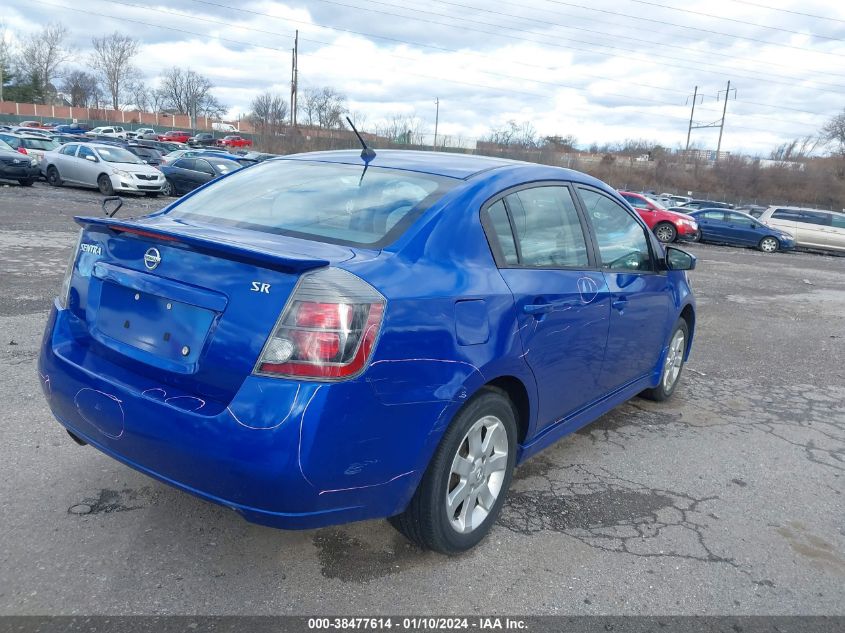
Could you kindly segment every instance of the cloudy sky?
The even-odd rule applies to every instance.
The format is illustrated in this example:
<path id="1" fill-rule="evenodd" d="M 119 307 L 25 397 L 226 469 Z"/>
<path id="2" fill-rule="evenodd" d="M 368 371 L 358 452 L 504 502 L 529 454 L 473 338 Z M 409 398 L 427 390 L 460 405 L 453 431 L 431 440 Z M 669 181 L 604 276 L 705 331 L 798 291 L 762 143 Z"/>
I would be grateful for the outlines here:
<path id="1" fill-rule="evenodd" d="M 440 133 L 475 139 L 510 120 L 531 121 L 541 134 L 575 135 L 580 146 L 638 138 L 654 139 L 670 147 L 684 146 L 694 85 L 705 99 L 696 106 L 695 123 L 704 125 L 719 120 L 727 81 L 736 89 L 729 102 L 722 149 L 764 155 L 781 142 L 817 132 L 822 123 L 845 108 L 845 6 L 841 0 L 351 0 L 288 0 L 283 2 L 237 0 L 6 0 L 2 19 L 11 30 L 23 35 L 55 20 L 68 26 L 78 59 L 84 59 L 92 36 L 117 30 L 135 35 L 144 44 L 135 62 L 151 84 L 162 69 L 179 64 L 211 77 L 215 95 L 230 108 L 230 117 L 248 111 L 251 98 L 266 90 L 288 94 L 294 30 L 300 33 L 299 86 L 332 86 L 347 95 L 350 109 L 362 113 L 369 128 L 393 113 L 417 114 L 433 132 L 436 98 L 440 98 Z M 693 130 L 693 145 L 715 149 L 719 129 Z"/>

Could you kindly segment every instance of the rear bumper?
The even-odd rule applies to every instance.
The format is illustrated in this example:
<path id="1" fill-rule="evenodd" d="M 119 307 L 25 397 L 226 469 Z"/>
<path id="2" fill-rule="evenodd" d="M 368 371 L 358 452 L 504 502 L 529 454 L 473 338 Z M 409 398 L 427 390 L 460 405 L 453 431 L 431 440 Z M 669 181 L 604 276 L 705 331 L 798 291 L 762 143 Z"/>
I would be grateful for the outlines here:
<path id="1" fill-rule="evenodd" d="M 677 237 L 679 241 L 698 241 L 701 236 L 699 228 L 694 229 L 685 225 L 679 224 L 676 225 L 677 233 Z"/>
<path id="2" fill-rule="evenodd" d="M 439 435 L 432 432 L 444 410 L 444 402 L 385 405 L 365 378 L 339 383 L 305 383 L 249 376 L 229 403 L 216 403 L 140 377 L 104 359 L 78 343 L 79 324 L 71 314 L 54 306 L 47 326 L 38 365 L 42 388 L 54 416 L 64 427 L 102 452 L 151 477 L 207 500 L 233 509 L 249 521 L 283 529 L 306 529 L 364 519 L 386 517 L 400 512 L 409 502 Z"/>

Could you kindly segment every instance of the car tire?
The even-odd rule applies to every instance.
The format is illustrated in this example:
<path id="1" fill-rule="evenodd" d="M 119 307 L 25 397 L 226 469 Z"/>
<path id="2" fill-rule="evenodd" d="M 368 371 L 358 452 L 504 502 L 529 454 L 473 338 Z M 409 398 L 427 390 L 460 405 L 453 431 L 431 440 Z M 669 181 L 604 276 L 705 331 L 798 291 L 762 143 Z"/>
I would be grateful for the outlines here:
<path id="1" fill-rule="evenodd" d="M 145 196 L 151 198 L 155 198 L 159 196 L 160 194 L 160 192 L 145 192 Z"/>
<path id="2" fill-rule="evenodd" d="M 36 180 L 31 178 L 29 179 L 21 179 L 17 182 L 22 186 L 28 187 L 33 185 L 35 181 Z"/>
<path id="3" fill-rule="evenodd" d="M 442 438 L 413 497 L 404 512 L 388 519 L 397 530 L 418 546 L 447 554 L 455 554 L 468 550 L 480 542 L 489 531 L 499 514 L 512 479 L 517 447 L 516 413 L 510 400 L 499 389 L 484 389 L 460 410 Z"/>
<path id="4" fill-rule="evenodd" d="M 175 187 L 172 182 L 166 178 L 161 192 L 164 196 L 168 197 L 177 196 Z"/>
<path id="5" fill-rule="evenodd" d="M 47 182 L 52 186 L 57 187 L 62 186 L 62 180 L 59 173 L 57 168 L 51 165 L 47 170 L 46 177 Z"/>
<path id="6" fill-rule="evenodd" d="M 763 252 L 768 253 L 774 253 L 780 249 L 780 243 L 776 238 L 769 236 L 762 238 L 758 245 L 758 249 Z"/>
<path id="7" fill-rule="evenodd" d="M 656 387 L 643 391 L 640 395 L 648 399 L 656 401 L 664 401 L 671 397 L 675 390 L 680 379 L 684 364 L 684 359 L 689 341 L 689 326 L 683 318 L 678 320 L 672 332 L 668 350 L 662 364 L 660 375 L 660 382 Z"/>
<path id="8" fill-rule="evenodd" d="M 660 222 L 655 226 L 653 231 L 658 240 L 663 243 L 669 243 L 674 242 L 677 236 L 677 230 L 670 222 Z"/>
<path id="9" fill-rule="evenodd" d="M 97 183 L 99 191 L 106 196 L 110 196 L 114 195 L 114 189 L 110 179 L 107 175 L 103 174 L 98 177 Z"/>

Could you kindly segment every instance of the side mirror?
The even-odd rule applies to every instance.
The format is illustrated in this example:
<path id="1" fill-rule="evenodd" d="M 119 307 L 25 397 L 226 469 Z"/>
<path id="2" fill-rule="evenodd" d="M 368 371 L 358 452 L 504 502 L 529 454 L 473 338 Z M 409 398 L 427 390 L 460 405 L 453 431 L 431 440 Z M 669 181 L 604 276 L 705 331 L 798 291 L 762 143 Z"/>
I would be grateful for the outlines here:
<path id="1" fill-rule="evenodd" d="M 98 162 L 98 159 L 94 156 L 90 155 L 86 155 L 85 158 L 87 160 L 93 162 Z"/>
<path id="2" fill-rule="evenodd" d="M 666 256 L 665 261 L 668 270 L 692 270 L 696 268 L 697 258 L 688 252 L 672 246 L 666 246 L 665 249 Z"/>

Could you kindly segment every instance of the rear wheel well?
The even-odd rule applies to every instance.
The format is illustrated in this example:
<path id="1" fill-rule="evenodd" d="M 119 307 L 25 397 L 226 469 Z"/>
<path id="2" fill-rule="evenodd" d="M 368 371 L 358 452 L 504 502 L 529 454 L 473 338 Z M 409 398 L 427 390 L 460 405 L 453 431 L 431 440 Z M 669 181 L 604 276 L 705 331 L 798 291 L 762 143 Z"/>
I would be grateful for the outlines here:
<path id="1" fill-rule="evenodd" d="M 523 443 L 527 435 L 530 418 L 530 404 L 527 389 L 521 380 L 512 376 L 502 376 L 491 381 L 485 385 L 485 388 L 494 389 L 503 392 L 513 404 L 518 428 L 518 435 L 517 439 L 519 443 Z"/>

